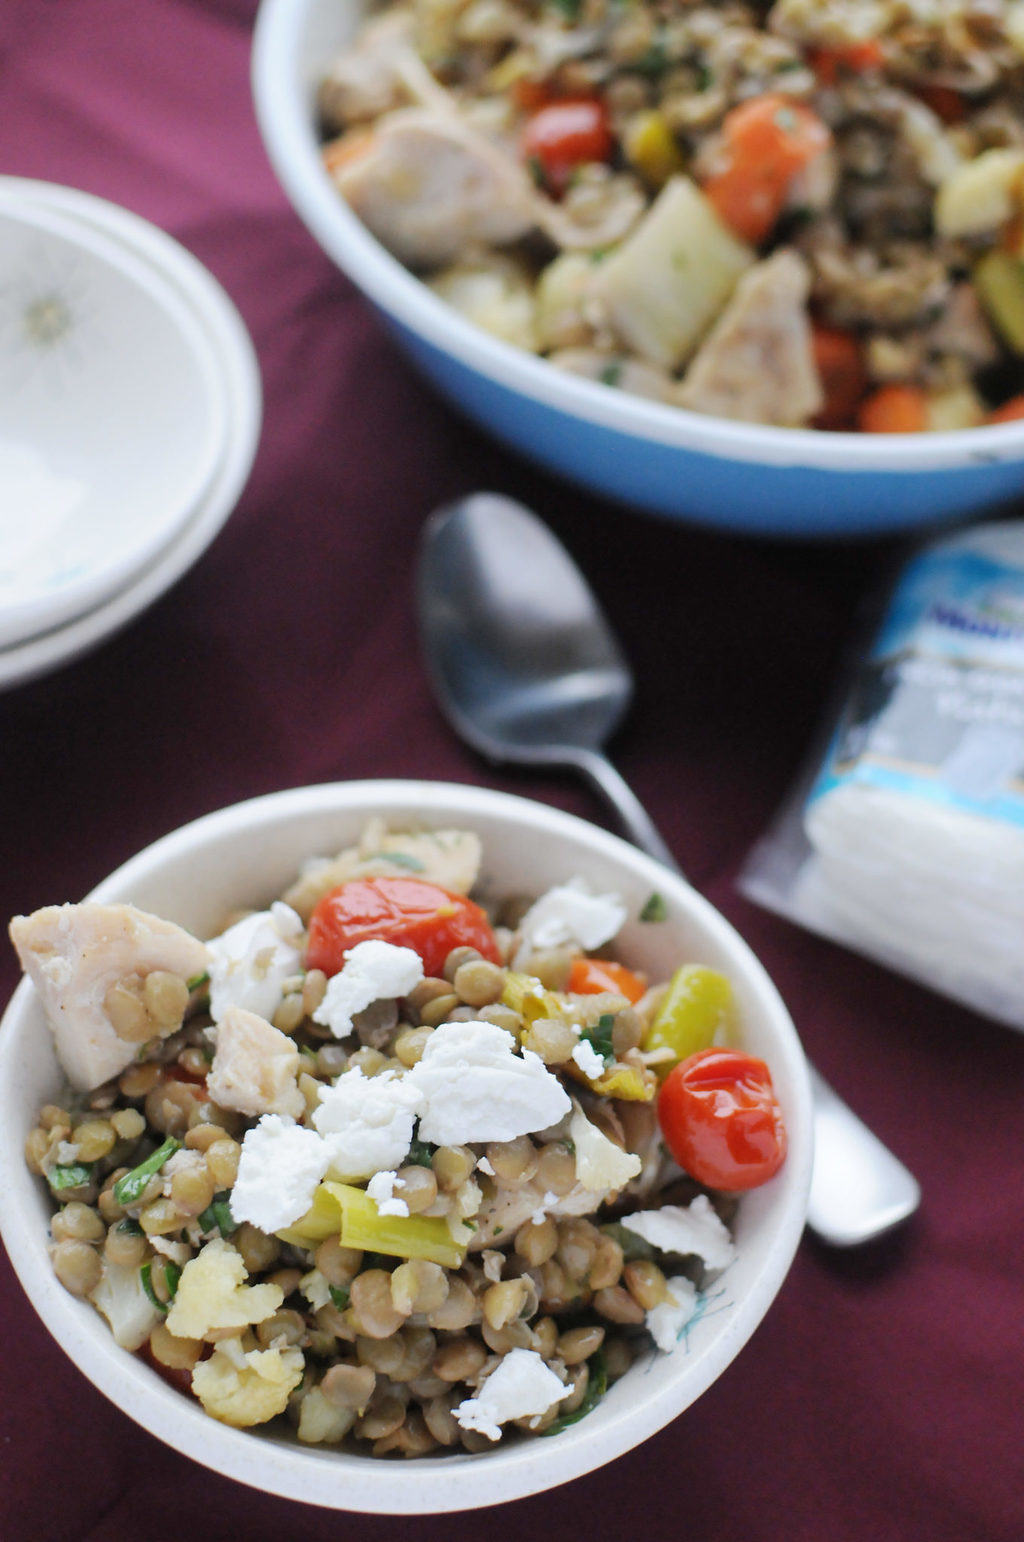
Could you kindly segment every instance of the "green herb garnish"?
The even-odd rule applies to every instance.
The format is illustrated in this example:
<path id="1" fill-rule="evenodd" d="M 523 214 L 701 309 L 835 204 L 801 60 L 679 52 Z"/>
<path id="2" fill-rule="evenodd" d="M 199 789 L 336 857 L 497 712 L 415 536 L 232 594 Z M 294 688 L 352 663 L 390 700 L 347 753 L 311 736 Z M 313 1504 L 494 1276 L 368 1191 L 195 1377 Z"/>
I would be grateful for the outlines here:
<path id="1" fill-rule="evenodd" d="M 617 1222 L 609 1222 L 600 1227 L 601 1232 L 619 1244 L 622 1249 L 625 1262 L 630 1262 L 645 1259 L 653 1259 L 657 1256 L 654 1247 L 643 1238 L 629 1230 Z"/>
<path id="2" fill-rule="evenodd" d="M 238 1224 L 231 1213 L 229 1201 L 229 1191 L 225 1190 L 216 1194 L 210 1205 L 198 1217 L 199 1228 L 203 1233 L 217 1229 L 225 1238 L 236 1230 Z"/>
<path id="3" fill-rule="evenodd" d="M 332 1304 L 340 1311 L 347 1309 L 350 1303 L 350 1289 L 347 1287 L 340 1287 L 333 1285 L 328 1286 Z"/>
<path id="4" fill-rule="evenodd" d="M 639 921 L 644 922 L 662 922 L 668 918 L 668 911 L 666 903 L 661 894 L 655 891 L 650 895 L 639 913 Z"/>
<path id="5" fill-rule="evenodd" d="M 421 1140 L 417 1137 L 412 1140 L 409 1151 L 404 1159 L 404 1165 L 413 1165 L 430 1168 L 432 1164 L 432 1157 L 437 1148 L 433 1143 Z"/>
<path id="6" fill-rule="evenodd" d="M 161 1314 L 166 1315 L 168 1308 L 168 1304 L 160 1300 L 156 1293 L 152 1283 L 152 1263 L 148 1261 L 140 1266 L 140 1277 L 143 1290 L 150 1302 Z"/>
<path id="7" fill-rule="evenodd" d="M 201 987 L 209 982 L 210 976 L 208 971 L 204 971 L 199 973 L 187 980 L 187 989 L 191 992 Z"/>
<path id="8" fill-rule="evenodd" d="M 144 1234 L 141 1224 L 133 1218 L 129 1217 L 124 1217 L 117 1225 L 116 1229 L 120 1234 L 136 1236 Z"/>
<path id="9" fill-rule="evenodd" d="M 597 1054 L 601 1055 L 607 1065 L 613 1062 L 615 1058 L 612 1042 L 612 1034 L 615 1020 L 614 1014 L 606 1013 L 600 1016 L 595 1026 L 581 1033 L 579 1041 L 590 1044 Z"/>
<path id="10" fill-rule="evenodd" d="M 616 387 L 620 384 L 623 366 L 621 361 L 612 361 L 602 369 L 599 378 L 602 383 L 611 387 Z"/>
<path id="11" fill-rule="evenodd" d="M 385 851 L 381 850 L 370 854 L 362 860 L 366 861 L 379 860 L 388 862 L 410 871 L 423 872 L 425 865 L 422 860 L 411 854 L 398 851 Z"/>
<path id="12" fill-rule="evenodd" d="M 113 1188 L 114 1200 L 125 1209 L 140 1198 L 149 1181 L 164 1165 L 171 1156 L 180 1149 L 181 1143 L 172 1137 L 168 1137 L 163 1144 L 141 1163 L 116 1182 Z"/>
<path id="13" fill-rule="evenodd" d="M 661 40 L 655 40 L 645 54 L 638 59 L 632 62 L 630 68 L 638 73 L 650 77 L 662 74 L 668 66 L 669 60 L 664 44 Z"/>
<path id="14" fill-rule="evenodd" d="M 552 0 L 553 6 L 569 21 L 576 21 L 579 17 L 582 5 L 582 0 Z"/>
<path id="15" fill-rule="evenodd" d="M 49 1185 L 52 1191 L 58 1193 L 64 1190 L 77 1188 L 90 1184 L 92 1177 L 92 1169 L 91 1165 L 79 1163 L 55 1166 L 48 1175 Z"/>
<path id="16" fill-rule="evenodd" d="M 607 1367 L 603 1351 L 599 1349 L 587 1361 L 589 1376 L 586 1390 L 578 1408 L 556 1419 L 547 1429 L 540 1432 L 544 1437 L 560 1433 L 589 1414 L 605 1395 L 608 1386 Z"/>
<path id="17" fill-rule="evenodd" d="M 173 1301 L 175 1297 L 182 1272 L 181 1266 L 172 1261 L 168 1261 L 164 1266 L 164 1277 L 167 1288 L 169 1301 Z"/>

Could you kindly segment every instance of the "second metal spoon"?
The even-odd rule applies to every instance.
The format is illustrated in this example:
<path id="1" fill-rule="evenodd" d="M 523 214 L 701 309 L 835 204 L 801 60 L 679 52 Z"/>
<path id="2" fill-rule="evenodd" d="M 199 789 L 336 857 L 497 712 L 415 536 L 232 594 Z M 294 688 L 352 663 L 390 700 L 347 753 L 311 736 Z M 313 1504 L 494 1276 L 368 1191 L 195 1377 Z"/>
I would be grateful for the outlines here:
<path id="1" fill-rule="evenodd" d="M 634 687 L 630 668 L 595 598 L 569 554 L 536 516 L 507 498 L 482 492 L 435 513 L 425 526 L 417 584 L 421 635 L 428 669 L 440 706 L 458 733 L 490 761 L 577 769 L 614 806 L 626 836 L 656 859 L 679 872 L 677 863 L 641 804 L 601 750 L 630 705 Z M 807 1223 L 825 1241 L 838 1247 L 867 1242 L 896 1226 L 917 1208 L 921 1192 L 913 1176 L 812 1069 L 816 1149 Z"/>

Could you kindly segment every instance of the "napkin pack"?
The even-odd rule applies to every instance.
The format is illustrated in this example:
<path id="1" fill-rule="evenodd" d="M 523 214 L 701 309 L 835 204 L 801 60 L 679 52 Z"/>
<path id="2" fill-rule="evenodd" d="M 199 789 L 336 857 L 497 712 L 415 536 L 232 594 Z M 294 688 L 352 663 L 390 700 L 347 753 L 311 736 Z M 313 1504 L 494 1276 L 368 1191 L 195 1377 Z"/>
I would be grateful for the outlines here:
<path id="1" fill-rule="evenodd" d="M 748 897 L 1008 1024 L 1024 1029 L 1024 522 L 982 525 L 920 550 L 899 574 L 868 647 L 855 662 L 824 742 L 771 829 L 748 858 L 739 886 Z"/>

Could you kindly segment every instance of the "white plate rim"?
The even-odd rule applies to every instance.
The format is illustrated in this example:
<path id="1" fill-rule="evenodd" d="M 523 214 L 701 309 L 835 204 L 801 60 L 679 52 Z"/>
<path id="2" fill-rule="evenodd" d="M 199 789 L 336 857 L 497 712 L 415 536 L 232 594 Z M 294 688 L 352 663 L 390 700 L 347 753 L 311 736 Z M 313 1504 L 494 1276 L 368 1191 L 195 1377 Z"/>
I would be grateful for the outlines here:
<path id="1" fill-rule="evenodd" d="M 250 474 L 262 425 L 262 383 L 255 347 L 237 307 L 210 271 L 172 237 L 139 215 L 92 194 L 39 180 L 0 175 L 0 194 L 9 189 L 103 228 L 162 267 L 167 278 L 176 283 L 214 335 L 229 420 L 223 457 L 210 488 L 179 537 L 136 580 L 99 607 L 50 632 L 0 651 L 0 689 L 8 689 L 45 675 L 98 646 L 164 594 L 203 554 L 233 512 Z"/>

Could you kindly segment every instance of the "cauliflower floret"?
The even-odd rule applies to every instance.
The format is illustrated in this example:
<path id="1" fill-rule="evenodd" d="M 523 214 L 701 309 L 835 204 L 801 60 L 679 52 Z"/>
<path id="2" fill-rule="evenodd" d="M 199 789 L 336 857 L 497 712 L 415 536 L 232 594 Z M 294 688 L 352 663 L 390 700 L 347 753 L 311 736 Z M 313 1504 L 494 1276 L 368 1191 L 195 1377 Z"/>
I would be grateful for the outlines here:
<path id="1" fill-rule="evenodd" d="M 292 1392 L 302 1379 L 305 1361 L 300 1350 L 293 1347 L 243 1351 L 237 1341 L 229 1341 L 217 1345 L 209 1358 L 198 1362 L 192 1374 L 192 1389 L 207 1413 L 224 1423 L 241 1428 L 266 1422 L 284 1411 Z"/>
<path id="2" fill-rule="evenodd" d="M 140 1271 L 137 1266 L 116 1265 L 107 1260 L 99 1283 L 89 1295 L 89 1299 L 109 1323 L 116 1343 L 121 1347 L 133 1352 L 140 1348 L 160 1319 L 160 1314 L 146 1294 L 142 1284 Z"/>
<path id="3" fill-rule="evenodd" d="M 274 1284 L 246 1285 L 247 1272 L 241 1254 L 223 1239 L 217 1238 L 207 1243 L 198 1255 L 185 1264 L 174 1300 L 166 1320 L 169 1331 L 176 1336 L 202 1340 L 218 1329 L 242 1328 L 265 1320 L 281 1306 L 284 1292 Z"/>

